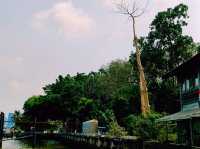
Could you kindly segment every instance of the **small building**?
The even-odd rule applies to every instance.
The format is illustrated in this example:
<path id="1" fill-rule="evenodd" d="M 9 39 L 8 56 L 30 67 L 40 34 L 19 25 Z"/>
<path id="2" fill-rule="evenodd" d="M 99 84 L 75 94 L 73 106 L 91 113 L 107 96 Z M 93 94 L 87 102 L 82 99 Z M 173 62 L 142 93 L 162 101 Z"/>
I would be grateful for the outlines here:
<path id="1" fill-rule="evenodd" d="M 98 131 L 98 121 L 94 119 L 92 120 L 86 121 L 82 123 L 82 133 L 88 135 L 96 135 Z"/>
<path id="2" fill-rule="evenodd" d="M 200 146 L 200 53 L 199 53 L 175 69 L 168 73 L 163 77 L 167 78 L 176 76 L 178 83 L 180 87 L 180 95 L 181 111 L 177 113 L 163 117 L 163 118 L 159 119 L 159 121 L 163 121 L 165 122 L 172 121 L 176 122 L 178 130 L 177 133 L 178 138 L 177 142 L 183 144 L 187 144 L 191 145 Z"/>

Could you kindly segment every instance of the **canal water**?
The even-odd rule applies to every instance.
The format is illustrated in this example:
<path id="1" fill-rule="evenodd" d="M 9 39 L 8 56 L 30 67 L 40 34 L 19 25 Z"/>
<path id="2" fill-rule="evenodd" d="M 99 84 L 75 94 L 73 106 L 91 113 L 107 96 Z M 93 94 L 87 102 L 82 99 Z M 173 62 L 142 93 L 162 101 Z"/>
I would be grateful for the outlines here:
<path id="1" fill-rule="evenodd" d="M 25 140 L 10 140 L 6 141 L 3 141 L 2 148 L 3 149 L 32 149 L 33 147 L 31 141 Z M 34 149 L 73 149 L 68 146 L 56 141 L 50 140 L 43 140 L 41 141 L 36 145 Z"/>

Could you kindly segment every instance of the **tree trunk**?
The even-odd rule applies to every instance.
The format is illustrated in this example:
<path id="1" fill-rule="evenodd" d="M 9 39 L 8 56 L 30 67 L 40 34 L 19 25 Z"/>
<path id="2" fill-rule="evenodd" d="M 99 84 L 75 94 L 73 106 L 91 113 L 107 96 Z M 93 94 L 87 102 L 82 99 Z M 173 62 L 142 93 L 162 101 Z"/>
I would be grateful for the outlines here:
<path id="1" fill-rule="evenodd" d="M 137 66 L 139 74 L 139 84 L 140 90 L 141 106 L 141 111 L 144 116 L 145 116 L 150 112 L 150 108 L 148 96 L 148 92 L 145 78 L 143 67 L 141 63 L 140 52 L 140 50 L 138 46 L 138 40 L 136 35 L 135 26 L 135 19 L 136 18 L 132 17 L 133 25 L 133 37 L 134 35 L 133 42 L 133 47 L 137 48 L 136 49 L 136 56 Z"/>

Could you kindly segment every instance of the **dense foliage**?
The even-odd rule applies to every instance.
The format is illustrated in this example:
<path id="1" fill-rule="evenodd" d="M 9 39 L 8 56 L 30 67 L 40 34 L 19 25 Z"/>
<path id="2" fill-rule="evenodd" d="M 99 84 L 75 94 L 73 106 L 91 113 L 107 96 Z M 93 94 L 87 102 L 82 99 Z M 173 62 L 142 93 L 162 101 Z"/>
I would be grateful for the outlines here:
<path id="1" fill-rule="evenodd" d="M 127 136 L 128 133 L 127 133 L 123 127 L 119 126 L 117 122 L 115 121 L 111 121 L 113 122 L 110 122 L 108 127 L 109 129 L 108 133 L 107 131 L 107 136 L 111 137 L 115 136 L 113 137 L 120 137 Z"/>
<path id="2" fill-rule="evenodd" d="M 79 73 L 73 76 L 69 75 L 63 76 L 59 76 L 54 83 L 46 85 L 43 89 L 44 91 L 44 95 L 34 96 L 30 97 L 24 104 L 24 112 L 22 117 L 32 122 L 36 117 L 38 121 L 58 120 L 72 124 L 71 130 L 75 129 L 80 126 L 80 122 L 91 119 L 98 119 L 100 125 L 104 126 L 108 126 L 112 128 L 110 132 L 115 133 L 119 128 L 123 135 L 125 131 L 118 124 L 125 127 L 129 134 L 140 136 L 143 138 L 155 138 L 158 133 L 157 129 L 154 124 L 159 115 L 154 113 L 146 118 L 139 115 L 140 111 L 138 75 L 135 63 L 135 54 L 133 53 L 130 57 L 130 61 L 124 60 L 116 60 L 105 66 L 96 72 L 90 72 L 89 74 Z M 150 26 L 150 31 L 148 35 L 139 39 L 140 44 L 142 61 L 147 79 L 151 104 L 151 108 L 159 112 L 173 113 L 179 110 L 180 105 L 178 101 L 178 87 L 175 79 L 163 80 L 162 76 L 188 59 L 200 48 L 193 42 L 192 37 L 183 34 L 183 27 L 187 25 L 186 20 L 188 17 L 187 12 L 188 8 L 186 5 L 180 4 L 174 8 L 170 8 L 165 11 L 158 13 Z M 113 116 L 117 121 L 112 121 Z"/>
<path id="3" fill-rule="evenodd" d="M 196 53 L 197 49 L 197 45 L 193 41 L 192 37 L 183 34 L 183 29 L 187 24 L 187 19 L 188 17 L 187 12 L 188 8 L 186 5 L 180 4 L 174 8 L 170 8 L 165 11 L 158 13 L 155 18 L 152 22 L 150 26 L 150 31 L 147 36 L 140 39 L 141 46 L 142 50 L 141 56 L 143 65 L 145 70 L 148 84 L 148 88 L 151 96 L 152 105 L 153 105 L 156 111 L 164 112 L 173 113 L 180 109 L 179 97 L 177 84 L 175 79 L 173 78 L 166 80 L 162 79 L 163 75 L 172 70 L 185 61 L 189 59 Z"/>
<path id="4" fill-rule="evenodd" d="M 137 115 L 139 116 L 134 115 L 130 115 L 124 119 L 125 123 L 127 129 L 131 136 L 132 135 L 137 136 L 142 138 L 143 139 L 157 139 L 159 132 L 159 130 L 156 124 L 156 120 L 161 117 L 161 114 L 156 113 L 154 112 L 150 112 L 147 117 L 145 117 L 142 115 Z"/>
<path id="5" fill-rule="evenodd" d="M 118 119 L 120 121 L 124 120 L 122 118 L 128 115 L 131 111 L 131 99 L 133 99 L 133 89 L 132 85 L 129 81 L 131 70 L 131 66 L 128 61 L 117 60 L 112 62 L 107 66 L 104 67 L 97 72 L 92 72 L 88 74 L 80 73 L 74 76 L 66 75 L 68 76 L 59 76 L 55 83 L 47 85 L 43 88 L 46 95 L 38 96 L 33 96 L 28 99 L 24 104 L 24 115 L 28 117 L 31 121 L 36 117 L 38 121 L 45 121 L 49 119 L 55 120 L 70 121 L 77 121 L 75 120 L 83 121 L 95 118 L 98 119 L 101 125 L 105 125 L 109 122 L 109 118 L 111 118 L 114 114 Z"/>

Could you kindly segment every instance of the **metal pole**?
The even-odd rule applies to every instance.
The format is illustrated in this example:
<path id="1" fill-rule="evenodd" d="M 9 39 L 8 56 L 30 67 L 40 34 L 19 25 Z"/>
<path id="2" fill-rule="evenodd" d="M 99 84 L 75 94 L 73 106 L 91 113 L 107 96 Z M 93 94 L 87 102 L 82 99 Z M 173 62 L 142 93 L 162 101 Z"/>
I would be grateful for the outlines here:
<path id="1" fill-rule="evenodd" d="M 2 144 L 3 134 L 4 120 L 4 113 L 2 111 L 0 114 L 0 148 L 2 148 Z"/>

